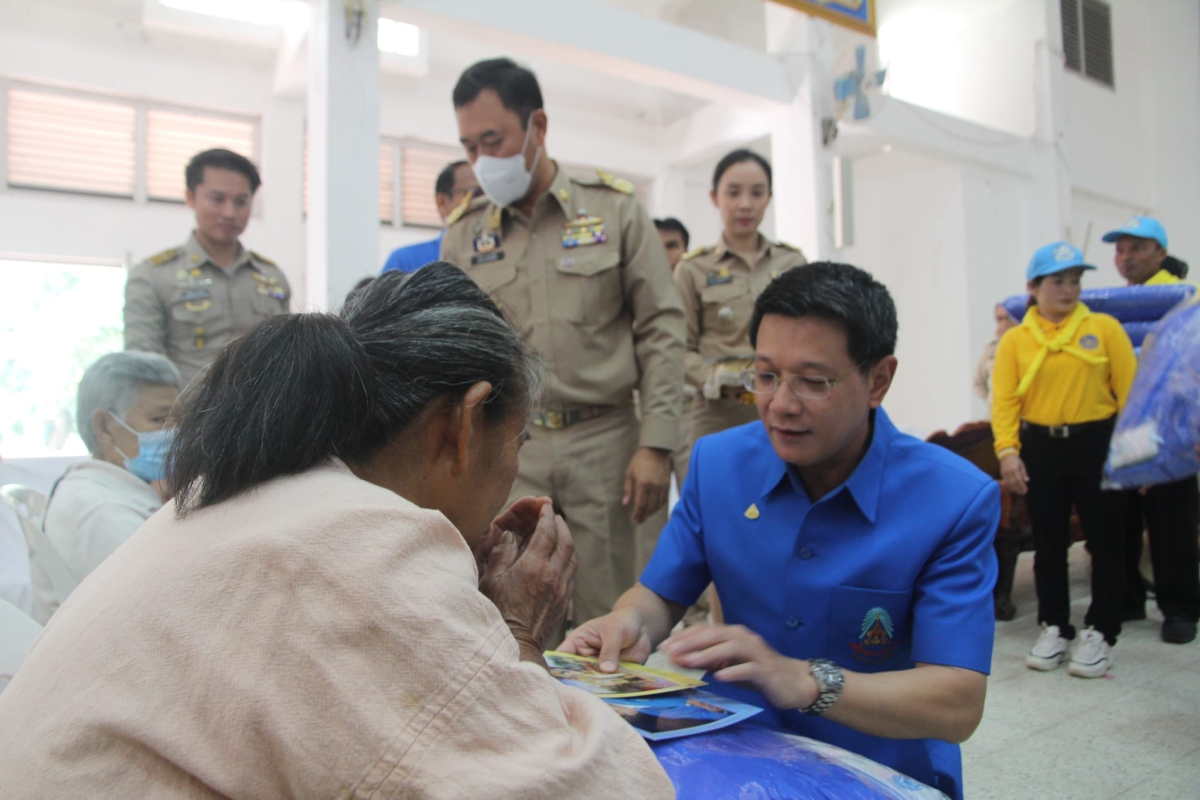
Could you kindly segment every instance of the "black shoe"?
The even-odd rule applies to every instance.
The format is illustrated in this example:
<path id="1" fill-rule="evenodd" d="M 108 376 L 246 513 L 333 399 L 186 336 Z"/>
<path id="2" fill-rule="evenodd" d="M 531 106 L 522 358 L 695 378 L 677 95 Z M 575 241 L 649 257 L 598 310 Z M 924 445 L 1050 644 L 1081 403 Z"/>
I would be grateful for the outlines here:
<path id="1" fill-rule="evenodd" d="M 1147 619 L 1144 602 L 1139 606 L 1129 606 L 1124 609 L 1122 616 L 1122 620 L 1126 622 L 1131 621 L 1138 621 Z"/>
<path id="2" fill-rule="evenodd" d="M 1197 623 L 1178 617 L 1167 617 L 1163 623 L 1161 635 L 1164 642 L 1170 643 L 1183 644 L 1189 643 L 1196 639 L 1197 631 Z"/>

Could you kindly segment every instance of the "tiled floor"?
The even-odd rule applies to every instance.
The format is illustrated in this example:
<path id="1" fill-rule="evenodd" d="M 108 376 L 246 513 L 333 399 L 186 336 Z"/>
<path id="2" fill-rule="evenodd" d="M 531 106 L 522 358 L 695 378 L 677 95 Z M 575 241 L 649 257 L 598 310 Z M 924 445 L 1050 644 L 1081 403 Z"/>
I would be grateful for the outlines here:
<path id="1" fill-rule="evenodd" d="M 1200 799 L 1200 642 L 1180 646 L 1164 644 L 1158 636 L 1162 619 L 1152 601 L 1147 604 L 1148 620 L 1126 624 L 1114 653 L 1114 666 L 1108 678 L 1088 680 L 1068 676 L 1065 665 L 1047 674 L 1026 669 L 1022 659 L 1038 635 L 1031 552 L 1020 557 L 1014 594 L 1019 616 L 1010 622 L 997 622 L 993 668 L 983 722 L 973 737 L 963 745 L 964 785 L 968 799 L 1005 798 L 1179 798 Z M 1080 544 L 1071 550 L 1073 621 L 1080 626 L 1089 601 L 1088 557 Z"/>

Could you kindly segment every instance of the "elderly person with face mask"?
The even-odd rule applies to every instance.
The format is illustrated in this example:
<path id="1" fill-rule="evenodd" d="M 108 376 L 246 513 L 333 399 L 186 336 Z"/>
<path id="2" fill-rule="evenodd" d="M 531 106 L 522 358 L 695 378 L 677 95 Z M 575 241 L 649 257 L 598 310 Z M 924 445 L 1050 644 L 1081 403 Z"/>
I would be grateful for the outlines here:
<path id="1" fill-rule="evenodd" d="M 556 682 L 543 667 L 543 641 L 563 620 L 576 566 L 571 535 L 544 498 L 523 498 L 497 518 L 517 472 L 519 452 L 540 387 L 540 364 L 493 302 L 458 268 L 437 261 L 412 274 L 385 272 L 354 296 L 342 316 L 304 314 L 272 318 L 224 349 L 185 403 L 171 455 L 174 502 L 150 520 L 66 601 L 0 699 L 0 775 L 12 796 L 140 796 L 167 797 L 672 797 L 671 784 L 638 734 L 596 698 Z"/>
<path id="2" fill-rule="evenodd" d="M 82 580 L 109 556 L 164 504 L 164 463 L 172 432 L 164 429 L 181 387 L 180 373 L 164 355 L 122 351 L 101 357 L 86 370 L 78 386 L 76 419 L 81 437 L 92 457 L 70 467 L 52 488 L 43 528 L 74 576 Z M 48 615 L 58 604 L 47 574 L 34 572 L 35 594 L 40 609 Z"/>

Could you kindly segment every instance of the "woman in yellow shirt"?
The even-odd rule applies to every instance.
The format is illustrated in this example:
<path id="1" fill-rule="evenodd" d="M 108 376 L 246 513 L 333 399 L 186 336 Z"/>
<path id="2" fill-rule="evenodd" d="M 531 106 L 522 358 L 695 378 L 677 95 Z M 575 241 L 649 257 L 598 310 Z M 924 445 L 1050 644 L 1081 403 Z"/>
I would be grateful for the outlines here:
<path id="1" fill-rule="evenodd" d="M 1070 654 L 1070 674 L 1080 677 L 1103 677 L 1112 663 L 1111 651 L 1121 630 L 1125 575 L 1124 552 L 1124 494 L 1101 490 L 1100 482 L 1116 415 L 1125 402 L 1136 370 L 1136 359 L 1129 337 L 1114 317 L 1091 312 L 1080 300 L 1082 272 L 1096 268 L 1085 263 L 1081 252 L 1066 242 L 1057 242 L 1038 249 L 1027 270 L 1030 306 L 1021 324 L 1005 333 L 998 346 L 993 374 L 993 429 L 1003 482 L 1008 489 L 1026 498 L 1035 544 L 1035 578 L 1041 634 L 1025 660 L 1030 669 L 1053 670 Z M 1075 631 L 1071 625 L 1067 562 L 1072 504 L 1078 513 L 1092 559 L 1092 601 L 1085 618 L 1086 629 L 1072 647 Z"/>

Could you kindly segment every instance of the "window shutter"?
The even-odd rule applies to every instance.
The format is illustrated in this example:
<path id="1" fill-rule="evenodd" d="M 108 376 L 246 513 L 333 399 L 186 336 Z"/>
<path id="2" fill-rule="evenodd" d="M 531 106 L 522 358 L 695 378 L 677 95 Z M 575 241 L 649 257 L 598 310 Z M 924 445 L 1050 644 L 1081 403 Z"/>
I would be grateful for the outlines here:
<path id="1" fill-rule="evenodd" d="M 131 105 L 106 102 L 53 93 L 12 88 L 7 93 L 7 183 L 12 186 L 70 191 L 126 197 L 134 196 L 136 145 L 136 109 Z"/>
<path id="2" fill-rule="evenodd" d="M 1115 86 L 1112 37 L 1111 8 L 1108 4 L 1094 0 L 1082 0 L 1083 55 L 1083 71 L 1086 75 L 1111 87 Z"/>
<path id="3" fill-rule="evenodd" d="M 392 225 L 395 218 L 395 197 L 394 193 L 395 179 L 394 160 L 393 156 L 395 144 L 388 142 L 381 142 L 379 150 L 379 213 L 381 224 Z"/>
<path id="4" fill-rule="evenodd" d="M 184 171 L 187 164 L 198 152 L 222 147 L 254 160 L 255 122 L 245 119 L 227 118 L 150 108 L 147 112 L 146 181 L 147 197 L 157 200 L 181 201 L 185 199 L 186 185 Z"/>
<path id="5" fill-rule="evenodd" d="M 1063 46 L 1066 68 L 1075 71 L 1082 71 L 1082 65 L 1079 0 L 1060 0 Z"/>
<path id="6" fill-rule="evenodd" d="M 443 151 L 404 146 L 401 151 L 401 173 L 402 223 L 407 226 L 441 228 L 442 222 L 434 197 L 437 175 L 450 163 L 462 157 L 449 155 Z"/>

